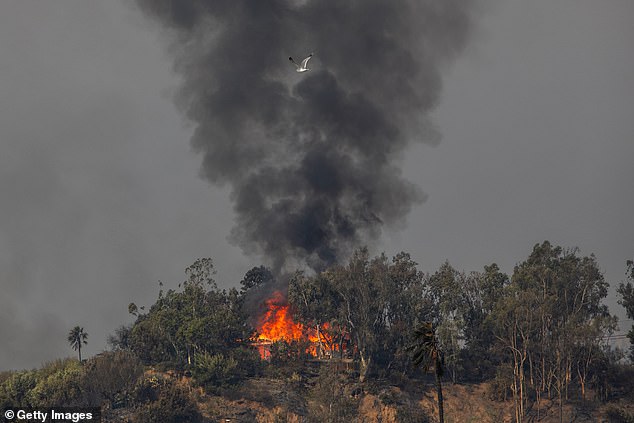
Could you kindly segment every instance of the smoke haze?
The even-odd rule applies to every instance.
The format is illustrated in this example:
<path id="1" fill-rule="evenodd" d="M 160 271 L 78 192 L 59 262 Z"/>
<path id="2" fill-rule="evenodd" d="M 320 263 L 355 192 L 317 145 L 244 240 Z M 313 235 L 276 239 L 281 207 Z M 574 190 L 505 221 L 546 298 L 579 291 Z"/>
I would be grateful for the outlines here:
<path id="1" fill-rule="evenodd" d="M 191 145 L 203 155 L 202 175 L 215 185 L 229 184 L 236 217 L 231 239 L 247 253 L 263 256 L 277 273 L 293 264 L 306 263 L 316 271 L 345 257 L 353 246 L 378 238 L 383 226 L 400 225 L 412 206 L 425 200 L 424 192 L 401 176 L 398 160 L 410 141 L 437 142 L 438 136 L 425 116 L 438 102 L 441 85 L 441 66 L 464 46 L 470 29 L 470 2 L 454 1 L 314 1 L 300 2 L 287 0 L 194 2 L 139 0 L 141 8 L 168 29 L 167 34 L 177 73 L 183 77 L 177 104 L 196 126 Z M 309 72 L 297 76 L 287 57 L 300 60 L 314 50 Z"/>
<path id="2" fill-rule="evenodd" d="M 51 2 L 0 2 L 0 338 L 0 370 L 30 368 L 60 357 L 77 356 L 65 340 L 70 329 L 79 324 L 89 333 L 86 358 L 102 350 L 115 327 L 132 322 L 126 306 L 131 302 L 148 307 L 156 300 L 159 279 L 174 290 L 185 278 L 183 270 L 199 257 L 213 257 L 220 288 L 236 287 L 248 269 L 261 263 L 225 240 L 231 226 L 241 227 L 233 210 L 240 192 L 232 181 L 248 183 L 230 172 L 268 165 L 289 185 L 286 168 L 301 166 L 305 142 L 311 135 L 343 123 L 352 137 L 352 123 L 336 116 L 327 124 L 297 120 L 308 113 L 307 100 L 297 100 L 300 81 L 309 89 L 325 72 L 350 104 L 362 99 L 392 124 L 400 137 L 377 146 L 355 136 L 356 143 L 368 147 L 391 147 L 388 163 L 425 191 L 429 198 L 422 208 L 412 201 L 406 231 L 392 231 L 388 224 L 403 228 L 404 217 L 389 222 L 384 213 L 371 210 L 384 223 L 357 229 L 357 237 L 384 234 L 371 246 L 390 255 L 407 250 L 423 271 L 433 272 L 448 259 L 455 268 L 471 272 L 495 261 L 507 274 L 545 239 L 562 246 L 578 246 L 584 255 L 595 254 L 613 288 L 624 279 L 625 261 L 633 258 L 634 227 L 631 223 L 634 135 L 634 57 L 632 53 L 634 2 L 581 0 L 485 1 L 461 11 L 457 2 L 437 1 L 442 10 L 403 3 L 380 18 L 372 2 L 343 1 L 331 15 L 318 21 L 315 3 L 287 3 L 273 27 L 252 23 L 241 28 L 232 20 L 248 12 L 241 2 L 211 1 L 214 15 L 189 2 L 191 18 L 168 18 L 169 4 L 144 9 L 159 19 L 151 19 L 131 0 L 93 2 L 61 1 Z M 219 79 L 243 68 L 250 68 L 238 84 L 250 90 L 254 80 L 278 81 L 284 108 L 258 94 L 240 101 L 253 104 L 224 126 L 204 118 L 206 101 L 226 119 L 235 113 L 236 96 L 227 96 L 227 107 L 201 95 L 219 89 Z M 206 180 L 196 174 L 206 148 L 255 154 L 251 163 L 229 161 L 204 168 Z M 315 150 L 331 158 L 346 153 L 355 164 L 361 159 L 339 132 L 334 148 Z M 612 288 L 608 302 L 624 333 L 632 327 Z M 297 75 L 287 56 L 299 59 L 314 50 L 309 72 Z M 220 43 L 231 34 L 244 31 L 246 43 L 233 53 Z M 393 96 L 385 87 L 410 83 L 412 92 Z M 197 127 L 201 154 L 192 154 L 187 143 Z M 295 141 L 273 135 L 288 134 L 288 125 L 306 132 Z M 432 115 L 444 141 L 431 149 L 438 138 L 425 120 Z M 225 146 L 217 141 L 237 133 L 245 137 Z M 266 126 L 254 119 L 266 113 L 278 121 Z M 183 89 L 176 111 L 172 93 L 177 85 Z M 184 110 L 201 115 L 183 126 Z M 426 100 L 428 104 L 406 109 L 412 98 Z M 242 240 L 243 246 L 262 253 L 262 246 Z M 369 45 L 372 41 L 393 45 L 394 50 Z M 221 61 L 223 55 L 241 58 L 237 63 Z M 320 2 L 320 10 L 333 9 L 332 2 Z M 332 165 L 347 175 L 352 170 Z"/>

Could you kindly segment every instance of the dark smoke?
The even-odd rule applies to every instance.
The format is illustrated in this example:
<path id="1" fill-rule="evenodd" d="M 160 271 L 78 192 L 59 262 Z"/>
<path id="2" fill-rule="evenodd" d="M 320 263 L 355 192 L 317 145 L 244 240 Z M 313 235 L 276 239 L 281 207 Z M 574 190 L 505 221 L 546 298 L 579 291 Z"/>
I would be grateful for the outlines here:
<path id="1" fill-rule="evenodd" d="M 292 264 L 306 263 L 316 270 L 345 258 L 353 246 L 378 238 L 384 225 L 399 225 L 413 205 L 423 201 L 426 195 L 402 177 L 397 163 L 410 141 L 437 142 L 437 135 L 425 117 L 438 102 L 441 85 L 441 68 L 464 47 L 471 26 L 472 2 L 465 0 L 396 1 L 392 0 L 218 0 L 200 1 L 138 0 L 143 11 L 158 21 L 166 30 L 177 73 L 183 78 L 177 101 L 186 116 L 197 125 L 191 143 L 203 156 L 202 174 L 213 184 L 230 184 L 237 220 L 230 237 L 248 253 L 265 255 L 277 273 Z M 298 61 L 314 50 L 309 73 L 297 74 L 287 58 L 291 55 Z"/>

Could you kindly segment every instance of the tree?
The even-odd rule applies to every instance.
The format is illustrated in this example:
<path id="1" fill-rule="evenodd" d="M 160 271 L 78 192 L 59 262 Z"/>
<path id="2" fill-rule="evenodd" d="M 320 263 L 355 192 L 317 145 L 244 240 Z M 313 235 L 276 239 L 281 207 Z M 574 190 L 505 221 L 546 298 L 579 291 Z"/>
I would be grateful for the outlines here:
<path id="1" fill-rule="evenodd" d="M 200 286 L 207 285 L 211 287 L 216 287 L 213 276 L 216 272 L 214 268 L 213 261 L 211 258 L 202 258 L 196 260 L 194 263 L 185 269 L 188 280 L 184 283 L 196 286 Z"/>
<path id="2" fill-rule="evenodd" d="M 627 262 L 626 281 L 619 284 L 617 291 L 622 297 L 619 301 L 619 304 L 623 306 L 626 310 L 627 317 L 634 320 L 634 261 L 628 260 Z M 630 360 L 634 362 L 634 326 L 633 324 L 627 335 L 630 341 Z"/>
<path id="3" fill-rule="evenodd" d="M 384 253 L 370 260 L 366 247 L 354 253 L 347 266 L 335 268 L 323 273 L 340 298 L 339 321 L 345 322 L 351 341 L 356 345 L 356 354 L 360 361 L 360 380 L 364 381 L 375 363 L 384 371 L 389 371 L 394 362 L 399 351 L 406 348 L 408 328 L 414 327 L 420 322 L 416 319 L 422 314 L 422 274 L 416 269 L 416 265 L 407 254 L 402 253 L 393 258 L 392 264 Z"/>
<path id="4" fill-rule="evenodd" d="M 124 350 L 131 350 L 130 342 L 131 326 L 120 325 L 117 329 L 116 327 L 114 334 L 110 334 L 107 339 L 107 343 L 113 351 Z"/>
<path id="5" fill-rule="evenodd" d="M 335 290 L 329 279 L 322 274 L 307 278 L 302 272 L 298 272 L 289 280 L 288 300 L 292 307 L 294 314 L 294 318 L 305 326 L 314 327 L 317 335 L 318 348 L 317 353 L 318 357 L 322 357 L 328 354 L 332 355 L 337 348 L 343 358 L 343 341 L 346 333 L 345 322 L 341 320 L 341 298 Z M 327 346 L 324 338 L 324 330 L 327 326 L 331 343 Z"/>
<path id="6" fill-rule="evenodd" d="M 213 277 L 215 272 L 212 259 L 199 259 L 186 269 L 187 280 L 183 283 L 181 292 L 170 289 L 166 292 L 160 291 L 157 300 L 145 314 L 138 314 L 136 322 L 130 327 L 117 332 L 112 345 L 116 347 L 129 349 L 138 355 L 145 364 L 169 363 L 179 368 L 194 365 L 195 357 L 206 352 L 225 353 L 241 345 L 243 340 L 248 339 L 251 335 L 241 304 L 241 296 L 235 288 L 228 291 L 218 289 Z"/>
<path id="7" fill-rule="evenodd" d="M 613 329 L 613 318 L 602 301 L 607 295 L 608 286 L 593 255 L 580 257 L 576 248 L 568 249 L 552 245 L 547 241 L 535 245 L 532 252 L 527 259 L 516 266 L 510 283 L 505 289 L 489 319 L 499 344 L 499 350 L 510 363 L 514 371 L 513 391 L 516 404 L 516 421 L 520 422 L 529 408 L 527 402 L 531 397 L 535 396 L 537 418 L 540 419 L 541 401 L 544 395 L 551 399 L 556 395 L 558 400 L 560 420 L 563 420 L 563 401 L 569 399 L 569 387 L 578 386 L 582 397 L 585 393 L 585 385 L 596 363 L 601 359 L 600 348 L 601 339 Z"/>
<path id="8" fill-rule="evenodd" d="M 241 288 L 240 292 L 243 294 L 252 289 L 262 285 L 266 285 L 271 283 L 274 279 L 272 272 L 267 267 L 263 266 L 254 267 L 248 271 L 240 282 Z"/>
<path id="9" fill-rule="evenodd" d="M 428 317 L 435 329 L 435 333 L 443 351 L 446 362 L 446 368 L 449 372 L 452 382 L 456 382 L 459 367 L 460 347 L 464 331 L 464 325 L 465 299 L 464 290 L 466 275 L 456 270 L 446 261 L 439 270 L 425 280 L 426 295 L 432 301 L 431 313 Z"/>
<path id="10" fill-rule="evenodd" d="M 323 274 L 341 299 L 342 306 L 341 308 L 342 316 L 341 320 L 345 322 L 352 339 L 357 348 L 357 352 L 360 363 L 360 382 L 365 381 L 374 357 L 378 349 L 378 342 L 382 332 L 384 313 L 384 298 L 381 294 L 382 279 L 377 267 L 381 267 L 385 260 L 377 258 L 370 262 L 368 250 L 364 248 L 354 252 L 347 266 L 335 268 Z"/>
<path id="11" fill-rule="evenodd" d="M 500 363 L 500 358 L 494 348 L 496 340 L 491 320 L 486 318 L 491 314 L 509 282 L 508 276 L 500 271 L 499 267 L 495 263 L 484 267 L 484 272 L 472 272 L 464 278 L 461 290 L 463 298 L 463 312 L 464 331 L 463 335 L 465 344 L 460 353 L 461 357 L 460 361 L 463 366 L 463 377 L 476 381 L 482 381 L 495 377 L 497 367 Z"/>
<path id="12" fill-rule="evenodd" d="M 360 363 L 360 381 L 364 381 L 367 375 L 375 369 L 385 373 L 398 369 L 403 370 L 409 361 L 406 350 L 409 330 L 420 322 L 417 317 L 425 314 L 423 309 L 428 306 L 422 295 L 422 273 L 416 269 L 417 264 L 405 253 L 399 253 L 390 262 L 385 253 L 370 259 L 367 248 L 362 248 L 354 252 L 347 265 L 333 267 L 313 277 L 307 277 L 300 273 L 291 279 L 288 292 L 289 302 L 294 308 L 299 321 L 306 325 L 312 325 L 320 334 L 322 328 L 328 327 L 329 338 L 340 352 L 345 341 L 353 346 L 348 349 Z"/>
<path id="13" fill-rule="evenodd" d="M 87 342 L 88 335 L 81 326 L 76 326 L 70 331 L 67 339 L 71 346 L 74 350 L 78 351 L 78 357 L 80 362 L 82 361 L 81 354 L 81 349 L 82 343 L 86 346 Z"/>
<path id="14" fill-rule="evenodd" d="M 526 363 L 530 361 L 530 351 L 531 341 L 535 335 L 537 324 L 535 310 L 539 303 L 536 295 L 532 292 L 519 289 L 516 285 L 506 286 L 504 295 L 496 305 L 494 311 L 488 318 L 495 323 L 494 333 L 499 343 L 500 348 L 510 357 L 513 379 L 510 387 L 513 394 L 515 417 L 515 423 L 521 423 L 525 414 L 527 398 L 526 378 Z"/>
<path id="15" fill-rule="evenodd" d="M 435 373 L 436 381 L 438 409 L 439 411 L 439 422 L 444 423 L 444 416 L 442 388 L 443 364 L 442 352 L 440 348 L 438 339 L 436 335 L 436 330 L 432 322 L 425 322 L 415 329 L 413 335 L 415 344 L 412 346 L 413 354 L 413 363 L 417 366 L 422 365 L 425 372 L 429 371 L 433 368 Z"/>

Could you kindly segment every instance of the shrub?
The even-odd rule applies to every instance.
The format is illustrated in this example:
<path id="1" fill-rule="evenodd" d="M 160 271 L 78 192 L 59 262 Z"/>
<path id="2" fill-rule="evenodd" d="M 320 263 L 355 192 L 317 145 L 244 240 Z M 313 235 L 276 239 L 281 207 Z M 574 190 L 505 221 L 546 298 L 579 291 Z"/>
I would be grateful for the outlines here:
<path id="1" fill-rule="evenodd" d="M 79 406 L 84 405 L 82 389 L 82 382 L 84 370 L 81 364 L 75 360 L 69 360 L 65 361 L 60 361 L 48 366 L 39 371 L 37 384 L 27 393 L 27 401 L 31 407 L 73 406 Z"/>
<path id="2" fill-rule="evenodd" d="M 192 372 L 193 376 L 197 383 L 204 387 L 208 390 L 213 391 L 217 388 L 236 384 L 242 378 L 238 366 L 238 361 L 231 357 L 226 357 L 222 354 L 211 354 L 205 353 L 196 355 L 195 364 Z"/>
<path id="3" fill-rule="evenodd" d="M 319 371 L 319 376 L 315 379 L 315 383 L 310 391 L 309 396 L 312 400 L 309 404 L 309 414 L 312 421 L 352 421 L 354 417 L 358 412 L 358 405 L 359 401 L 346 394 L 346 387 L 344 382 L 338 374 L 335 366 L 329 365 L 323 365 Z"/>
<path id="4" fill-rule="evenodd" d="M 263 363 L 257 350 L 250 348 L 237 348 L 231 351 L 230 356 L 238 362 L 238 369 L 240 373 L 240 378 L 257 376 L 262 373 Z"/>
<path id="5" fill-rule="evenodd" d="M 136 405 L 140 405 L 158 400 L 160 391 L 170 384 L 165 377 L 158 375 L 153 375 L 151 376 L 144 377 L 138 380 L 133 389 L 132 396 L 133 401 Z"/>
<path id="6" fill-rule="evenodd" d="M 610 423 L 634 423 L 634 415 L 623 408 L 615 404 L 609 404 L 606 408 L 605 414 L 607 418 Z"/>
<path id="7" fill-rule="evenodd" d="M 95 406 L 99 406 L 102 400 L 109 400 L 112 404 L 113 408 L 124 406 L 131 400 L 131 392 L 137 380 L 143 374 L 143 367 L 140 361 L 135 355 L 128 351 L 121 350 L 113 352 L 105 352 L 89 360 L 86 364 L 86 371 L 82 385 L 88 404 Z"/>
<path id="8" fill-rule="evenodd" d="M 12 373 L 0 386 L 0 407 L 4 409 L 10 407 L 27 407 L 30 405 L 27 397 L 29 393 L 36 385 L 38 380 L 36 371 L 23 371 Z"/>
<path id="9" fill-rule="evenodd" d="M 513 381 L 512 369 L 509 366 L 503 365 L 496 370 L 496 376 L 490 383 L 487 390 L 487 396 L 490 400 L 499 401 L 504 401 L 511 396 L 510 387 Z"/>
<path id="10" fill-rule="evenodd" d="M 172 383 L 170 383 L 159 389 L 158 399 L 141 406 L 136 413 L 135 423 L 154 423 L 158 422 L 165 423 L 198 423 L 204 421 L 194 402 L 185 390 Z"/>

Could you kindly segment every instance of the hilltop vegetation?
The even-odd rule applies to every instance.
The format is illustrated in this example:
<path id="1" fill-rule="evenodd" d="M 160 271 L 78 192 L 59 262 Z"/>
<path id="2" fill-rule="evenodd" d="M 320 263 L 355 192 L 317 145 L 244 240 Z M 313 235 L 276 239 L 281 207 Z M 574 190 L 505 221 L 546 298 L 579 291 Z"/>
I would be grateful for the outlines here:
<path id="1" fill-rule="evenodd" d="M 262 360 L 253 344 L 257 332 L 253 301 L 271 291 L 275 278 L 264 266 L 249 270 L 238 289 L 220 290 L 213 279 L 214 271 L 211 259 L 198 260 L 186 270 L 187 279 L 179 290 L 160 290 L 156 301 L 147 311 L 131 303 L 128 310 L 136 317 L 133 324 L 117 328 L 109 340 L 112 350 L 83 361 L 68 359 L 47 364 L 38 370 L 0 373 L 0 407 L 103 405 L 111 422 L 126 418 L 136 422 L 188 422 L 213 421 L 228 416 L 236 421 L 373 421 L 436 421 L 437 409 L 433 376 L 412 365 L 412 346 L 415 329 L 425 322 L 434 327 L 446 394 L 445 421 L 494 421 L 565 420 L 591 421 L 600 417 L 616 421 L 632 421 L 634 414 L 625 404 L 632 401 L 633 367 L 621 363 L 622 353 L 609 347 L 608 338 L 617 326 L 604 303 L 608 288 L 595 258 L 546 243 L 537 244 L 528 258 L 516 266 L 510 278 L 494 264 L 484 266 L 483 271 L 466 273 L 455 270 L 447 261 L 435 273 L 423 274 L 408 254 L 370 257 L 366 249 L 357 250 L 346 265 L 333 267 L 315 275 L 298 272 L 290 277 L 287 296 L 295 320 L 308 328 L 316 328 L 333 343 L 327 359 L 316 359 L 304 340 L 278 341 L 270 345 L 270 359 Z M 468 405 L 456 399 L 469 398 Z M 627 283 L 620 290 L 627 293 Z"/>

